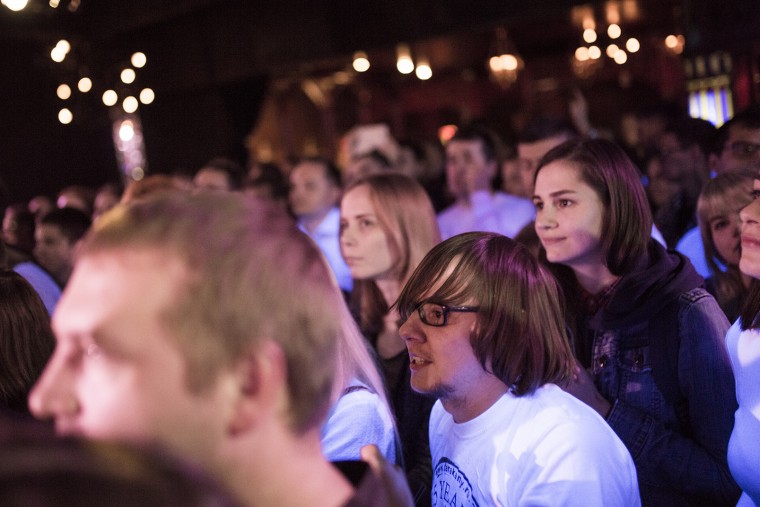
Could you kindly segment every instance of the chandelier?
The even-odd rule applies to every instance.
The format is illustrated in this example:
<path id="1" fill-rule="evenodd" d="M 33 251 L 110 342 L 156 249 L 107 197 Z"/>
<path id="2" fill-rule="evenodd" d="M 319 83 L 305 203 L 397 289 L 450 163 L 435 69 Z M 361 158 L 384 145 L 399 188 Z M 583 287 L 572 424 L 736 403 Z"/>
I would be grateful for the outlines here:
<path id="1" fill-rule="evenodd" d="M 505 28 L 499 27 L 496 31 L 496 36 L 492 52 L 488 62 L 488 66 L 491 78 L 495 82 L 503 89 L 508 89 L 517 79 L 519 71 L 523 69 L 524 63 L 514 47 L 514 45 L 509 38 Z"/>

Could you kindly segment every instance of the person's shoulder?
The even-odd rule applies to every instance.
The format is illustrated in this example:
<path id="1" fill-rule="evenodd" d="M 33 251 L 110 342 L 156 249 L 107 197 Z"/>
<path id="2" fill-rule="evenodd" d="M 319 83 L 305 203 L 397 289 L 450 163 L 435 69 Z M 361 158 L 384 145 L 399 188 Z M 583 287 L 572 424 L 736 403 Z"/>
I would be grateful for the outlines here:
<path id="1" fill-rule="evenodd" d="M 438 220 L 443 221 L 456 219 L 458 215 L 462 213 L 463 207 L 459 203 L 455 202 L 442 210 L 437 215 Z"/>
<path id="2" fill-rule="evenodd" d="M 353 413 L 379 412 L 383 404 L 379 395 L 363 385 L 353 385 L 347 388 L 337 402 L 338 410 L 342 409 L 349 410 Z"/>
<path id="3" fill-rule="evenodd" d="M 502 191 L 495 191 L 493 195 L 495 200 L 500 203 L 504 204 L 508 204 L 513 206 L 528 207 L 534 210 L 534 204 L 530 199 L 512 194 L 506 193 Z"/>
<path id="4" fill-rule="evenodd" d="M 594 433 L 607 426 L 603 419 L 590 407 L 554 384 L 544 384 L 527 398 L 533 402 L 534 406 L 531 410 L 534 419 L 530 425 L 538 431 L 559 431 L 577 434 L 589 434 Z"/>
<path id="5" fill-rule="evenodd" d="M 532 219 L 535 215 L 535 207 L 532 201 L 526 198 L 509 194 L 500 191 L 494 192 L 494 201 L 497 207 L 501 212 L 508 213 L 512 216 L 522 216 L 527 219 Z"/>

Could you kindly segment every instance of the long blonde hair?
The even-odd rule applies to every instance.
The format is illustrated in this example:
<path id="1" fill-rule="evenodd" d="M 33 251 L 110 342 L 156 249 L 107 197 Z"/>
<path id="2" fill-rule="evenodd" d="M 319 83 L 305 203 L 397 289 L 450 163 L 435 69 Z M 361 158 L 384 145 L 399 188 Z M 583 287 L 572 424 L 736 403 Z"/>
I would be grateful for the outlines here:
<path id="1" fill-rule="evenodd" d="M 396 271 L 402 287 L 429 250 L 441 240 L 434 209 L 429 197 L 424 189 L 416 180 L 399 173 L 384 173 L 366 176 L 355 181 L 346 190 L 344 195 L 357 187 L 366 186 L 380 225 L 388 239 L 390 249 L 396 261 Z M 383 317 L 387 314 L 389 307 L 374 280 L 354 280 L 354 287 L 351 296 L 351 306 L 358 318 L 362 332 L 369 337 L 377 336 L 383 325 Z"/>

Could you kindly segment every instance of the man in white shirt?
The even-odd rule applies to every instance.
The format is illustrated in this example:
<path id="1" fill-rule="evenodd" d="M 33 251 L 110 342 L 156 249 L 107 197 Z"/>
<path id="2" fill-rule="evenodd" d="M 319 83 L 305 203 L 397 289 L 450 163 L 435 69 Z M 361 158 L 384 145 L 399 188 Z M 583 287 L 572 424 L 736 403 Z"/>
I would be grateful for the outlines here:
<path id="1" fill-rule="evenodd" d="M 410 353 L 411 385 L 415 390 L 438 398 L 430 417 L 430 444 L 433 467 L 432 505 L 496 505 L 639 506 L 640 500 L 634 463 L 623 443 L 595 411 L 558 387 L 575 374 L 575 363 L 565 331 L 557 281 L 526 248 L 503 236 L 490 233 L 468 233 L 447 240 L 430 250 L 399 296 L 400 333 Z"/>
<path id="2" fill-rule="evenodd" d="M 455 203 L 441 212 L 437 217 L 442 237 L 446 239 L 462 232 L 477 231 L 496 232 L 513 238 L 520 230 L 534 218 L 535 210 L 530 200 L 492 190 L 492 182 L 499 167 L 496 150 L 496 142 L 493 133 L 481 127 L 461 127 L 448 143 L 446 147 L 446 175 L 448 189 L 455 198 Z"/>
<path id="3" fill-rule="evenodd" d="M 288 199 L 291 211 L 297 218 L 298 227 L 312 238 L 322 251 L 334 273 L 342 290 L 349 293 L 352 288 L 352 280 L 351 273 L 340 252 L 339 236 L 340 232 L 340 211 L 336 205 L 341 197 L 341 175 L 337 168 L 327 160 L 315 158 L 305 159 L 294 166 L 290 174 L 290 190 Z"/>

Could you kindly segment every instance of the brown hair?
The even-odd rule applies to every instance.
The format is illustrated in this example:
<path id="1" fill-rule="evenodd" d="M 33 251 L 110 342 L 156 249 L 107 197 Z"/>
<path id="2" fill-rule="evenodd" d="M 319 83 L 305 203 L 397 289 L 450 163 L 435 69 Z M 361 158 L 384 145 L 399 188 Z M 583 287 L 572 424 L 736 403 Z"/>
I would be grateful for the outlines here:
<path id="1" fill-rule="evenodd" d="M 282 348 L 285 356 L 292 428 L 298 433 L 321 424 L 328 408 L 336 363 L 336 337 L 340 331 L 339 293 L 333 289 L 329 272 L 320 252 L 310 239 L 299 231 L 285 212 L 271 204 L 232 193 L 201 192 L 195 195 L 170 193 L 115 208 L 100 219 L 83 245 L 82 256 L 133 250 L 153 250 L 183 260 L 187 274 L 178 282 L 176 302 L 164 311 L 163 318 L 175 336 L 188 362 L 188 385 L 195 392 L 201 391 L 221 369 L 234 367 L 244 353 L 265 340 L 272 340 Z"/>
<path id="2" fill-rule="evenodd" d="M 511 239 L 494 233 L 472 232 L 455 236 L 434 247 L 420 264 L 404 288 L 398 300 L 398 308 L 401 319 L 405 320 L 453 262 L 454 270 L 438 289 L 426 299 L 448 305 L 461 305 L 474 300 L 479 308 L 476 327 L 469 339 L 473 350 L 484 369 L 489 370 L 518 396 L 532 393 L 537 388 L 546 383 L 563 383 L 570 377 L 574 363 L 573 355 L 565 329 L 563 307 L 558 283 L 547 269 L 523 246 Z"/>
<path id="3" fill-rule="evenodd" d="M 721 174 L 706 183 L 699 197 L 697 205 L 697 215 L 706 261 L 710 270 L 717 299 L 722 308 L 729 301 L 738 298 L 742 301 L 746 296 L 747 291 L 744 286 L 739 269 L 737 265 L 727 265 L 724 272 L 717 263 L 727 264 L 716 250 L 710 223 L 711 219 L 718 216 L 729 216 L 733 213 L 738 216 L 739 210 L 749 204 L 752 200 L 752 189 L 754 173 L 750 172 L 739 171 Z"/>
<path id="4" fill-rule="evenodd" d="M 560 159 L 573 164 L 579 169 L 581 179 L 596 192 L 604 206 L 601 240 L 607 269 L 614 275 L 621 276 L 631 272 L 639 259 L 646 254 L 653 221 L 652 216 L 638 170 L 622 149 L 613 142 L 603 139 L 581 139 L 567 141 L 549 151 L 540 162 L 534 178 L 534 186 L 538 173 L 547 165 Z"/>
<path id="5" fill-rule="evenodd" d="M 22 276 L 11 270 L 2 269 L 0 273 L 0 403 L 19 412 L 28 413 L 27 404 L 28 393 L 42 372 L 55 347 L 55 340 L 50 325 L 48 314 L 38 294 Z"/>
<path id="6" fill-rule="evenodd" d="M 404 283 L 428 251 L 441 240 L 435 213 L 429 197 L 422 186 L 412 178 L 398 173 L 371 174 L 357 180 L 347 187 L 343 195 L 360 186 L 366 186 L 380 225 L 387 237 L 392 254 L 396 261 L 396 270 L 400 282 Z M 361 330 L 368 335 L 376 335 L 382 328 L 382 318 L 388 311 L 388 306 L 373 280 L 354 280 L 354 286 L 351 296 L 352 309 L 358 314 Z"/>

